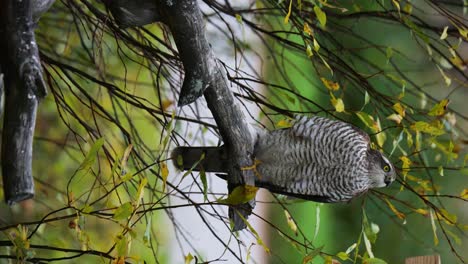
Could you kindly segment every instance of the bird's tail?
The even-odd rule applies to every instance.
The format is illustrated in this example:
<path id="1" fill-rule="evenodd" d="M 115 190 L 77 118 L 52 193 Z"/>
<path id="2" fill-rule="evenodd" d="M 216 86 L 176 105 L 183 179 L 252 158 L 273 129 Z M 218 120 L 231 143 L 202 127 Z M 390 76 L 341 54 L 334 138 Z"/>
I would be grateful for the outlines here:
<path id="1" fill-rule="evenodd" d="M 171 154 L 171 158 L 175 166 L 176 167 L 181 170 L 187 170 L 200 171 L 202 167 L 207 172 L 227 172 L 225 164 L 227 157 L 224 146 L 220 147 L 177 147 L 173 150 Z"/>

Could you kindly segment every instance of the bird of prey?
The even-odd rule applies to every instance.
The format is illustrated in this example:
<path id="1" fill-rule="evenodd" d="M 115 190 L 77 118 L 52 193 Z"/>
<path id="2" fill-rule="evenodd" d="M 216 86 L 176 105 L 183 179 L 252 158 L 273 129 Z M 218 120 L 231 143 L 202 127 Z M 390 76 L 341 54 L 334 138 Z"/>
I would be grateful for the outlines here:
<path id="1" fill-rule="evenodd" d="M 256 163 L 252 168 L 256 174 L 255 186 L 268 189 L 273 192 L 314 201 L 331 203 L 347 201 L 371 188 L 375 188 L 388 186 L 395 178 L 395 168 L 386 156 L 379 151 L 371 148 L 369 136 L 362 130 L 350 124 L 321 117 L 297 116 L 290 127 L 283 129 L 262 132 L 258 133 L 253 155 Z M 178 147 L 173 150 L 172 157 L 179 169 L 187 170 L 195 166 L 195 170 L 201 167 L 208 172 L 226 172 L 225 165 L 229 160 L 223 147 Z M 199 160 L 203 153 L 205 158 Z"/>

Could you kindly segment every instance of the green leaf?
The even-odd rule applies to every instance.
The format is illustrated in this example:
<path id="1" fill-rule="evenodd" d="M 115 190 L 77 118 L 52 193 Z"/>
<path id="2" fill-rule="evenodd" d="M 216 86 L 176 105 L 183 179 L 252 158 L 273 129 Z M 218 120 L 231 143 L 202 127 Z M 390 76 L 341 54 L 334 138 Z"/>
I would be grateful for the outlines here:
<path id="1" fill-rule="evenodd" d="M 93 211 L 93 207 L 88 204 L 87 204 L 81 209 L 81 213 L 82 212 L 86 214 L 89 213 Z"/>
<path id="2" fill-rule="evenodd" d="M 207 191 L 208 187 L 206 173 L 204 168 L 202 167 L 200 170 L 200 178 L 202 182 L 203 188 L 203 192 L 204 200 L 206 203 L 207 199 Z"/>
<path id="3" fill-rule="evenodd" d="M 133 178 L 133 173 L 126 173 L 121 179 L 122 182 L 126 182 Z"/>
<path id="4" fill-rule="evenodd" d="M 128 218 L 133 212 L 133 207 L 131 203 L 129 202 L 122 204 L 120 207 L 115 210 L 113 217 L 113 219 L 118 220 L 123 220 Z"/>
<path id="5" fill-rule="evenodd" d="M 364 112 L 357 112 L 355 113 L 359 118 L 367 127 L 372 129 L 372 131 L 376 131 L 375 130 L 376 123 L 373 117 Z"/>
<path id="6" fill-rule="evenodd" d="M 126 237 L 127 236 L 121 235 L 118 238 L 117 242 L 116 240 L 116 248 L 117 254 L 120 258 L 120 256 L 124 257 L 127 256 L 128 252 L 128 241 Z"/>
<path id="7" fill-rule="evenodd" d="M 326 13 L 322 11 L 322 9 L 318 6 L 317 5 L 313 8 L 319 22 L 323 29 L 326 25 Z"/>
<path id="8" fill-rule="evenodd" d="M 374 228 L 372 228 L 371 224 L 368 220 L 367 216 L 365 212 L 363 212 L 363 221 L 362 219 L 363 230 L 367 238 L 371 243 L 376 243 L 374 242 L 378 239 L 377 238 L 378 229 Z"/>
<path id="9" fill-rule="evenodd" d="M 427 35 L 412 21 L 411 20 L 411 19 L 405 16 L 403 18 L 404 23 L 413 31 L 426 43 L 429 43 L 429 39 Z"/>
<path id="10" fill-rule="evenodd" d="M 366 90 L 365 93 L 364 103 L 363 107 L 369 103 L 370 101 L 370 96 Z"/>
<path id="11" fill-rule="evenodd" d="M 390 59 L 393 55 L 393 51 L 392 47 L 387 47 L 386 50 L 386 55 L 387 59 Z"/>
<path id="12" fill-rule="evenodd" d="M 440 176 L 444 176 L 444 170 L 443 166 L 438 166 L 438 172 Z"/>
<path id="13" fill-rule="evenodd" d="M 80 164 L 79 169 L 80 170 L 88 170 L 95 162 L 97 158 L 97 155 L 99 151 L 102 147 L 104 143 L 104 138 L 100 138 L 96 140 L 90 149 L 82 163 Z"/>
<path id="14" fill-rule="evenodd" d="M 145 232 L 143 236 L 143 242 L 145 246 L 150 246 L 151 234 L 151 217 L 149 217 L 149 220 L 147 222 Z"/>

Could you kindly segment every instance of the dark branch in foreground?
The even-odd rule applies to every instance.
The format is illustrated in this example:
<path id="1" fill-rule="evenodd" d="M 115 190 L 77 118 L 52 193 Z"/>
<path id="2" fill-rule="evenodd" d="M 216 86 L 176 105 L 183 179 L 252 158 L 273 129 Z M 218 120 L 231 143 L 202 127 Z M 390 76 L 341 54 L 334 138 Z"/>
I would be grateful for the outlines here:
<path id="1" fill-rule="evenodd" d="M 24 0 L 22 1 L 4 1 L 0 8 L 1 25 L 0 32 L 2 39 L 0 46 L 0 64 L 4 74 L 5 98 L 5 113 L 2 140 L 2 158 L 3 184 L 6 202 L 10 204 L 31 198 L 34 194 L 34 184 L 32 176 L 32 146 L 38 100 L 46 95 L 46 90 L 39 58 L 37 45 L 35 40 L 33 15 L 35 14 L 34 9 L 43 5 L 34 5 L 32 1 Z"/>

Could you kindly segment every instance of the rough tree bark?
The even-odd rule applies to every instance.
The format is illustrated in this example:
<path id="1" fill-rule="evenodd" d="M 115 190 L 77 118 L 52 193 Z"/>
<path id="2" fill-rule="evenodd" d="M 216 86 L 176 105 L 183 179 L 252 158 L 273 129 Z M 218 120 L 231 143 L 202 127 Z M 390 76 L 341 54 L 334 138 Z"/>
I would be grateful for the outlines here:
<path id="1" fill-rule="evenodd" d="M 140 1 L 140 7 L 126 1 L 105 1 L 109 9 L 118 23 L 124 26 L 139 26 L 147 22 L 161 21 L 169 27 L 173 36 L 184 67 L 185 75 L 183 84 L 178 102 L 180 106 L 190 104 L 203 94 L 216 122 L 227 151 L 229 159 L 228 165 L 228 187 L 229 191 L 240 185 L 254 185 L 254 174 L 250 171 L 240 169 L 244 167 L 251 166 L 253 162 L 252 156 L 254 141 L 254 137 L 242 111 L 236 102 L 233 95 L 228 86 L 226 77 L 212 51 L 206 38 L 203 18 L 197 2 L 193 0 L 175 1 Z M 250 215 L 254 205 L 253 199 L 250 203 L 243 204 L 229 209 L 229 215 L 235 231 L 246 227 L 244 220 Z M 157 10 L 157 14 L 152 13 L 147 10 Z M 141 6 L 145 6 L 144 11 Z"/>
<path id="2" fill-rule="evenodd" d="M 39 99 L 46 95 L 46 89 L 42 74 L 38 50 L 34 34 L 35 22 L 39 17 L 41 13 L 46 11 L 54 1 L 45 0 L 41 1 L 24 0 L 20 1 L 3 1 L 0 5 L 0 52 L 0 65 L 3 72 L 5 99 L 3 132 L 2 137 L 2 173 L 4 194 L 6 202 L 10 204 L 31 198 L 34 194 L 34 183 L 32 175 L 32 149 L 37 107 Z"/>

